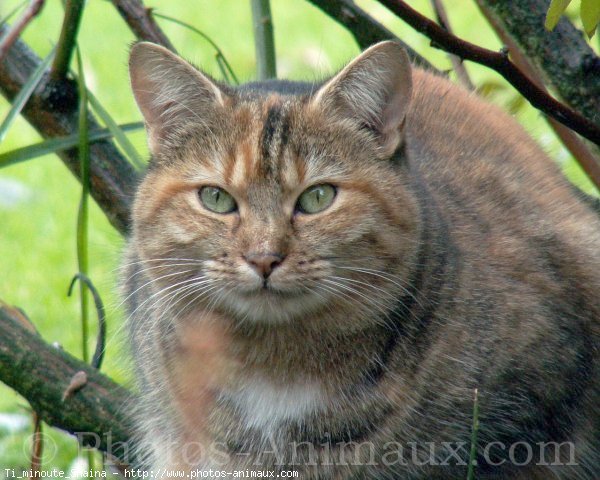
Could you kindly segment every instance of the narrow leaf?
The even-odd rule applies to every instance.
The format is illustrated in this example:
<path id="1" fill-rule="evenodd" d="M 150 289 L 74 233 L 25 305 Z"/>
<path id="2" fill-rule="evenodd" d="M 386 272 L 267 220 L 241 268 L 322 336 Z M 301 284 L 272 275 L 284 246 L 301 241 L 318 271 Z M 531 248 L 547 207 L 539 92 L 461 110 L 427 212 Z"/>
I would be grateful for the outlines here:
<path id="1" fill-rule="evenodd" d="M 27 2 L 27 0 L 25 0 L 13 8 L 5 17 L 0 20 L 0 26 L 4 25 L 7 22 L 22 8 L 24 7 Z M 3 40 L 3 37 L 0 41 Z"/>
<path id="2" fill-rule="evenodd" d="M 88 101 L 96 113 L 103 121 L 114 136 L 116 141 L 121 147 L 131 162 L 136 168 L 141 169 L 145 166 L 141 156 L 133 145 L 129 140 L 124 132 L 100 103 L 93 95 L 92 93 L 88 91 Z"/>
<path id="3" fill-rule="evenodd" d="M 507 105 L 508 111 L 512 114 L 516 114 L 524 108 L 528 104 L 523 96 L 519 94 L 515 94 L 510 100 Z"/>
<path id="4" fill-rule="evenodd" d="M 218 46 L 208 35 L 191 25 L 175 18 L 155 12 L 153 12 L 153 16 L 172 22 L 190 30 L 199 35 L 203 38 L 214 48 L 217 53 L 216 59 L 220 70 L 223 66 L 226 68 L 236 85 L 239 85 L 239 81 L 231 66 Z"/>
<path id="5" fill-rule="evenodd" d="M 477 439 L 479 427 L 479 410 L 478 389 L 475 389 L 474 392 L 473 415 L 471 435 L 471 442 L 470 449 L 469 462 L 467 474 L 467 480 L 475 480 L 475 469 L 477 454 Z"/>
<path id="6" fill-rule="evenodd" d="M 580 14 L 584 29 L 586 33 L 590 39 L 592 38 L 598 25 L 600 22 L 600 0 L 581 0 L 580 10 Z"/>
<path id="7" fill-rule="evenodd" d="M 232 82 L 230 78 L 225 65 L 222 58 L 219 53 L 216 53 L 215 56 L 216 61 L 218 66 L 225 81 L 229 84 L 233 83 Z"/>
<path id="8" fill-rule="evenodd" d="M 0 154 L 0 168 L 9 166 L 18 163 L 46 155 L 73 148 L 79 144 L 79 133 L 66 136 L 48 139 L 41 142 L 16 149 L 6 152 Z M 113 137 L 113 133 L 108 129 L 90 131 L 88 138 L 90 144 L 95 142 Z M 140 130 L 144 128 L 143 122 L 126 123 L 118 126 L 124 132 Z"/>
<path id="9" fill-rule="evenodd" d="M 10 127 L 29 99 L 31 95 L 38 85 L 52 59 L 55 50 L 53 49 L 43 61 L 37 67 L 12 101 L 12 105 L 6 117 L 0 126 L 0 142 L 2 142 L 6 135 Z"/>
<path id="10" fill-rule="evenodd" d="M 547 30 L 552 31 L 556 26 L 560 19 L 560 18 L 572 0 L 552 0 L 549 7 L 547 12 L 544 26 Z"/>
<path id="11" fill-rule="evenodd" d="M 496 80 L 492 80 L 481 83 L 477 88 L 477 92 L 481 95 L 485 97 L 492 95 L 492 94 L 506 90 L 506 84 Z"/>

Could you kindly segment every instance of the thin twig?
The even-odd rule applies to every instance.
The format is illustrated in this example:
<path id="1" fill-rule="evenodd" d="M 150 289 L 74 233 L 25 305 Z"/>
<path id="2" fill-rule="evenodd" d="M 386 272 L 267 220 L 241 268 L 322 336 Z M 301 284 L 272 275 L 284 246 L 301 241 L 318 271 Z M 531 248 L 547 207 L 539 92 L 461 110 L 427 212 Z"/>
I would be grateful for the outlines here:
<path id="1" fill-rule="evenodd" d="M 396 35 L 355 4 L 353 0 L 307 0 L 312 4 L 318 8 L 349 31 L 353 36 L 356 42 L 359 46 L 363 50 L 378 42 L 391 39 L 401 44 L 407 51 L 412 62 L 421 67 L 433 71 L 438 71 L 425 58 L 420 55 L 408 45 L 400 40 Z"/>
<path id="2" fill-rule="evenodd" d="M 151 8 L 146 8 L 141 0 L 112 0 L 113 4 L 139 40 L 149 41 L 163 46 L 176 53 L 175 48 L 156 22 L 153 17 Z"/>
<path id="3" fill-rule="evenodd" d="M 91 362 L 91 366 L 97 369 L 100 369 L 104 355 L 106 343 L 106 318 L 105 309 L 99 293 L 90 278 L 82 273 L 77 273 L 73 278 L 69 287 L 68 296 L 71 296 L 74 285 L 77 280 L 86 284 L 93 297 L 97 313 L 98 321 L 98 332 L 95 351 Z"/>
<path id="4" fill-rule="evenodd" d="M 44 0 L 31 0 L 30 4 L 19 19 L 5 35 L 0 42 L 0 60 L 2 60 L 7 52 L 12 46 L 16 40 L 21 34 L 26 27 L 40 12 L 44 4 Z"/>
<path id="5" fill-rule="evenodd" d="M 57 46 L 57 50 L 51 70 L 51 79 L 54 81 L 60 81 L 64 79 L 69 71 L 71 59 L 76 45 L 77 36 L 85 2 L 84 0 L 66 0 L 65 7 L 65 13 L 61 31 Z"/>
<path id="6" fill-rule="evenodd" d="M 259 80 L 265 80 L 277 77 L 276 68 L 276 63 L 275 46 L 273 34 L 273 24 L 272 20 L 269 0 L 251 0 L 251 8 L 253 21 L 254 39 L 256 55 L 257 69 L 257 76 Z"/>
<path id="7" fill-rule="evenodd" d="M 594 143 L 600 145 L 600 127 L 567 106 L 553 98 L 533 83 L 515 64 L 511 62 L 506 52 L 495 52 L 463 40 L 449 33 L 434 22 L 413 9 L 401 0 L 378 0 L 386 7 L 415 29 L 432 40 L 432 45 L 460 57 L 488 67 L 499 73 L 510 83 L 536 108 L 559 121 Z"/>
<path id="8" fill-rule="evenodd" d="M 450 53 L 449 52 L 448 56 L 459 81 L 466 89 L 473 91 L 475 87 L 471 80 L 467 71 L 460 57 Z M 450 33 L 453 33 L 450 25 L 448 16 L 442 0 L 431 0 L 432 6 L 436 15 L 439 25 Z"/>
<path id="9" fill-rule="evenodd" d="M 42 418 L 33 410 L 32 416 L 34 428 L 32 439 L 31 469 L 32 474 L 30 478 L 37 478 L 41 477 L 40 473 L 42 464 L 44 437 L 42 433 Z"/>
<path id="10" fill-rule="evenodd" d="M 587 175 L 597 188 L 600 183 L 600 160 L 591 152 L 580 138 L 572 131 L 551 117 L 545 117 L 551 127 L 567 149 L 576 160 Z M 489 13 L 485 5 L 480 2 L 476 2 L 480 10 L 501 41 L 509 48 L 513 62 L 535 83 L 542 89 L 547 91 L 540 76 L 534 67 L 523 53 L 516 43 L 501 27 Z"/>

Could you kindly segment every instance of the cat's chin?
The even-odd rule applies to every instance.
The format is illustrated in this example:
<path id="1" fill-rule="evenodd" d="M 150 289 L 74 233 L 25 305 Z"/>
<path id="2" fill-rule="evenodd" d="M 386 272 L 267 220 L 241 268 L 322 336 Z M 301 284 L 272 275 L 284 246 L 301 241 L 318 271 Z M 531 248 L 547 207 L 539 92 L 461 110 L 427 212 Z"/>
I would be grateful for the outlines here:
<path id="1" fill-rule="evenodd" d="M 317 311 L 323 307 L 326 299 L 309 292 L 282 291 L 268 288 L 251 291 L 232 291 L 223 301 L 224 306 L 233 314 L 242 321 L 247 321 L 263 323 L 284 323 Z"/>

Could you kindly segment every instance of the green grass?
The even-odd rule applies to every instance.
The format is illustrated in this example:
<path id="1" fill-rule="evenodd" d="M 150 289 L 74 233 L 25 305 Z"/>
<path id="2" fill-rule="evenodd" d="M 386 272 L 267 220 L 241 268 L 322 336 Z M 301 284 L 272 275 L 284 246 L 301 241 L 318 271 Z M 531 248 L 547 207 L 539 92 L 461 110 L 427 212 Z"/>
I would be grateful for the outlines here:
<path id="1" fill-rule="evenodd" d="M 78 269 L 76 253 L 76 220 L 81 187 L 56 156 L 48 156 L 0 169 L 0 300 L 23 307 L 48 342 L 57 342 L 74 355 L 81 356 L 81 334 L 78 299 L 66 295 L 69 282 Z M 359 52 L 350 34 L 304 0 L 272 0 L 279 77 L 309 80 L 325 77 Z M 87 3 L 80 30 L 79 43 L 84 61 L 87 86 L 118 124 L 141 120 L 130 91 L 126 67 L 128 47 L 135 39 L 109 1 L 94 0 Z M 255 66 L 249 0 L 150 1 L 148 5 L 167 15 L 186 21 L 206 34 L 217 43 L 241 81 L 253 79 Z M 89 239 L 90 276 L 107 305 L 108 349 L 102 370 L 118 381 L 131 386 L 132 379 L 122 327 L 124 314 L 117 306 L 116 271 L 123 242 L 95 204 L 90 202 Z M 181 55 L 221 79 L 213 48 L 196 34 L 171 22 L 158 20 Z M 454 30 L 467 39 L 497 50 L 500 45 L 483 21 L 471 0 L 459 0 L 447 3 Z M 23 37 L 39 56 L 47 56 L 59 34 L 62 17 L 61 0 L 48 0 L 41 15 L 28 26 Z M 550 132 L 537 112 L 527 107 L 517 115 L 528 130 L 560 163 L 569 177 L 584 188 L 590 188 L 580 170 Z M 374 1 L 357 2 L 441 69 L 450 68 L 446 55 L 431 48 L 428 40 L 413 31 Z M 26 468 L 28 464 L 27 445 L 28 430 L 10 434 L 0 429 L 0 468 Z M 44 467 L 67 468 L 76 453 L 75 441 L 46 427 L 51 442 L 56 443 L 56 452 L 48 448 Z M 0 146 L 0 153 L 35 143 L 42 139 L 19 117 Z M 26 402 L 6 387 L 0 386 L 0 412 L 26 412 Z M 499 78 L 493 72 L 468 64 L 469 71 L 477 84 Z M 133 146 L 146 159 L 147 153 L 143 131 L 126 134 Z M 500 105 L 507 105 L 514 95 L 505 88 L 491 98 Z M 4 0 L 0 5 L 0 19 L 9 12 L 21 0 Z M 430 14 L 429 0 L 410 2 L 425 13 Z M 0 99 L 0 120 L 5 117 L 11 106 Z M 95 315 L 91 315 L 90 350 L 95 340 Z"/>

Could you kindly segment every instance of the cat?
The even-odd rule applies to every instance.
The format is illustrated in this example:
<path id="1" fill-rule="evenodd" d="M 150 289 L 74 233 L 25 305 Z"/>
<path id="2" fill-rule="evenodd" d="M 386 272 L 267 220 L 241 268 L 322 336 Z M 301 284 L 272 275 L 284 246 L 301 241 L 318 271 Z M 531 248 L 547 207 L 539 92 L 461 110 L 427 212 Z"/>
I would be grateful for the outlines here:
<path id="1" fill-rule="evenodd" d="M 131 47 L 130 72 L 133 92 L 146 124 L 152 159 L 136 194 L 122 284 L 130 314 L 130 334 L 140 387 L 139 441 L 149 469 L 179 470 L 200 478 L 219 471 L 294 472 L 304 479 L 466 479 L 476 390 L 479 422 L 475 473 L 478 479 L 600 479 L 600 443 L 598 361 L 600 305 L 600 216 L 512 117 L 445 79 L 411 65 L 402 47 L 390 40 L 370 47 L 332 78 L 319 84 L 274 80 L 233 87 L 218 83 L 163 47 L 143 42 Z"/>

